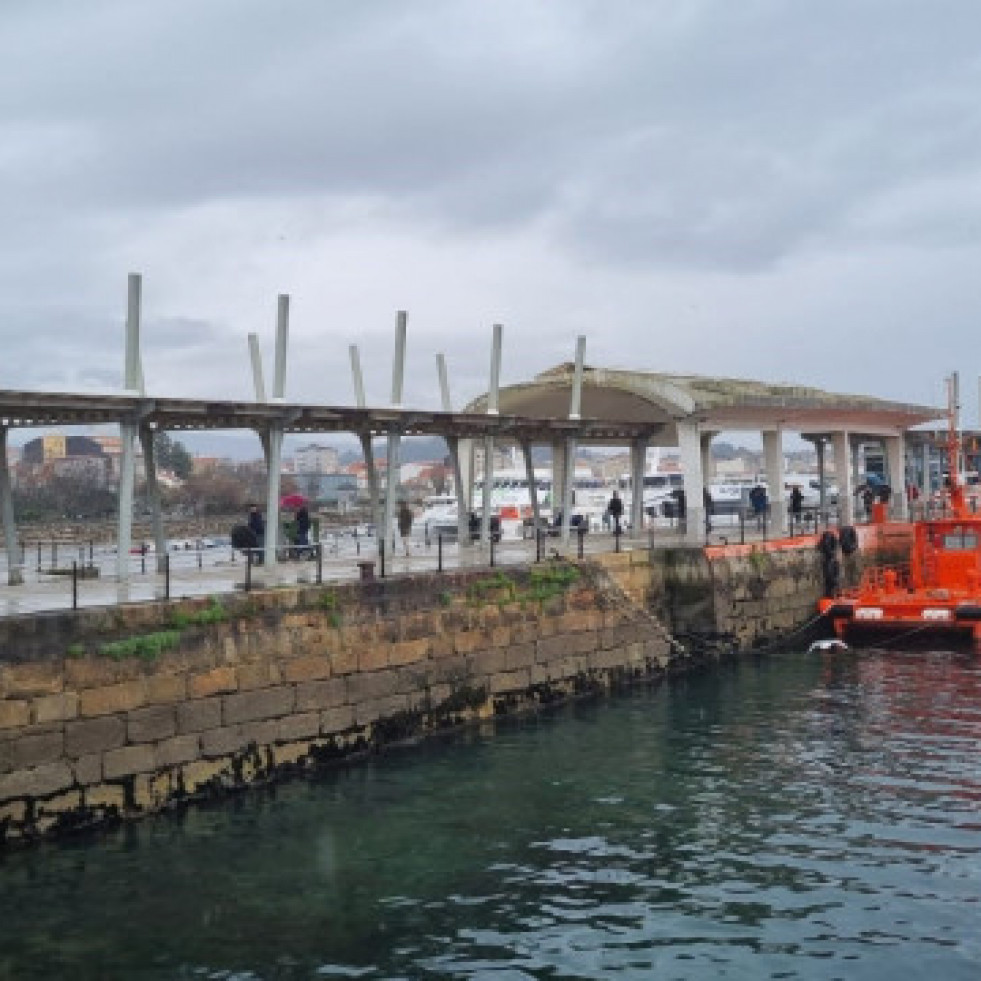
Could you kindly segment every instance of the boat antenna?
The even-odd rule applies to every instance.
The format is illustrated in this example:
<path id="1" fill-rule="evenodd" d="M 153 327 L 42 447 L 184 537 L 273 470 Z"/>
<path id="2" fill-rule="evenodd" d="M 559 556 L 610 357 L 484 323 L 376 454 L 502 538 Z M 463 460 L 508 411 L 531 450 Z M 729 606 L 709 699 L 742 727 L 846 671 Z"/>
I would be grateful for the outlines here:
<path id="1" fill-rule="evenodd" d="M 950 503 L 953 514 L 961 518 L 966 512 L 964 491 L 960 481 L 959 470 L 960 443 L 958 430 L 959 420 L 959 374 L 954 372 L 947 378 L 948 398 L 948 429 L 947 448 Z"/>

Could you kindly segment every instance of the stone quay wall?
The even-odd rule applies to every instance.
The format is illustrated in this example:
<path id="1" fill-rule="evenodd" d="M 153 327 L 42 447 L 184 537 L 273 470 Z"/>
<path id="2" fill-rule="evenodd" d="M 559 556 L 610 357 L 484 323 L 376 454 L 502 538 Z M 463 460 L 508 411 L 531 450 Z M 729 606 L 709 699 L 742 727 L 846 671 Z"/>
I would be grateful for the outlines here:
<path id="1" fill-rule="evenodd" d="M 523 709 L 684 668 L 689 658 L 607 570 L 596 564 L 549 563 L 532 569 L 471 571 L 269 591 L 166 604 L 156 603 L 0 620 L 0 842 L 21 841 L 141 815 L 292 772 L 312 771 L 337 759 L 443 727 Z M 631 589 L 648 590 L 650 563 L 627 563 Z"/>

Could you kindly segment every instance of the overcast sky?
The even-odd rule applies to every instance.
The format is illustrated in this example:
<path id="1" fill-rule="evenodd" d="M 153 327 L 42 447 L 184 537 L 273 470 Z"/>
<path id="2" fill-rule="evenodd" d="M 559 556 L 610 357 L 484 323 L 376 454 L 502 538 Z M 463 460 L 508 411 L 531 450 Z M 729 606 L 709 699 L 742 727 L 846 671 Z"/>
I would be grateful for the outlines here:
<path id="1" fill-rule="evenodd" d="M 503 382 L 516 382 L 573 355 L 576 334 L 585 333 L 590 364 L 790 381 L 908 401 L 941 403 L 945 373 L 960 369 L 968 422 L 977 421 L 977 343 L 981 298 L 981 4 L 974 0 L 825 0 L 821 4 L 766 0 L 481 0 L 84 0 L 2 0 L 0 21 L 0 388 L 113 389 L 121 386 L 126 273 L 144 275 L 144 364 L 149 394 L 249 398 L 248 331 L 258 331 L 271 362 L 277 292 L 293 297 L 287 397 L 351 403 L 347 344 L 361 344 L 370 404 L 388 401 L 396 309 L 409 310 L 407 404 L 438 405 L 434 354 L 446 352 L 458 405 L 486 388 L 492 323 L 504 324 Z"/>

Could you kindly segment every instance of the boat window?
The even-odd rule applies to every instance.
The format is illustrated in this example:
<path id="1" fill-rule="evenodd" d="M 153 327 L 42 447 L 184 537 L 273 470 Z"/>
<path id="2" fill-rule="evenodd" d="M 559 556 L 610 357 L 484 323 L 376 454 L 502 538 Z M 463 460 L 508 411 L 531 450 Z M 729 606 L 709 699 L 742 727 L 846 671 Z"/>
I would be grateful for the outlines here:
<path id="1" fill-rule="evenodd" d="M 977 549 L 977 536 L 974 532 L 969 533 L 962 529 L 943 535 L 943 548 L 948 551 L 973 551 Z"/>

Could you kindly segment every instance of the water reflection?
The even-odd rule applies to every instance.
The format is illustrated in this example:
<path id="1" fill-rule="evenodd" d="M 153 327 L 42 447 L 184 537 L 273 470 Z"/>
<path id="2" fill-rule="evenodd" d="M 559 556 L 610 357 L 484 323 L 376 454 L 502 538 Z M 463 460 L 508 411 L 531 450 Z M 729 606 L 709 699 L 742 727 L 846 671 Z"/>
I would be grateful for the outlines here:
<path id="1" fill-rule="evenodd" d="M 336 772 L 314 783 L 297 783 L 118 831 L 109 837 L 6 856 L 0 868 L 0 977 L 166 978 L 465 977 L 485 978 L 923 977 L 976 977 L 979 862 L 979 672 L 974 661 L 947 654 L 848 653 L 828 655 L 793 653 L 730 667 L 665 687 L 456 736 Z"/>

